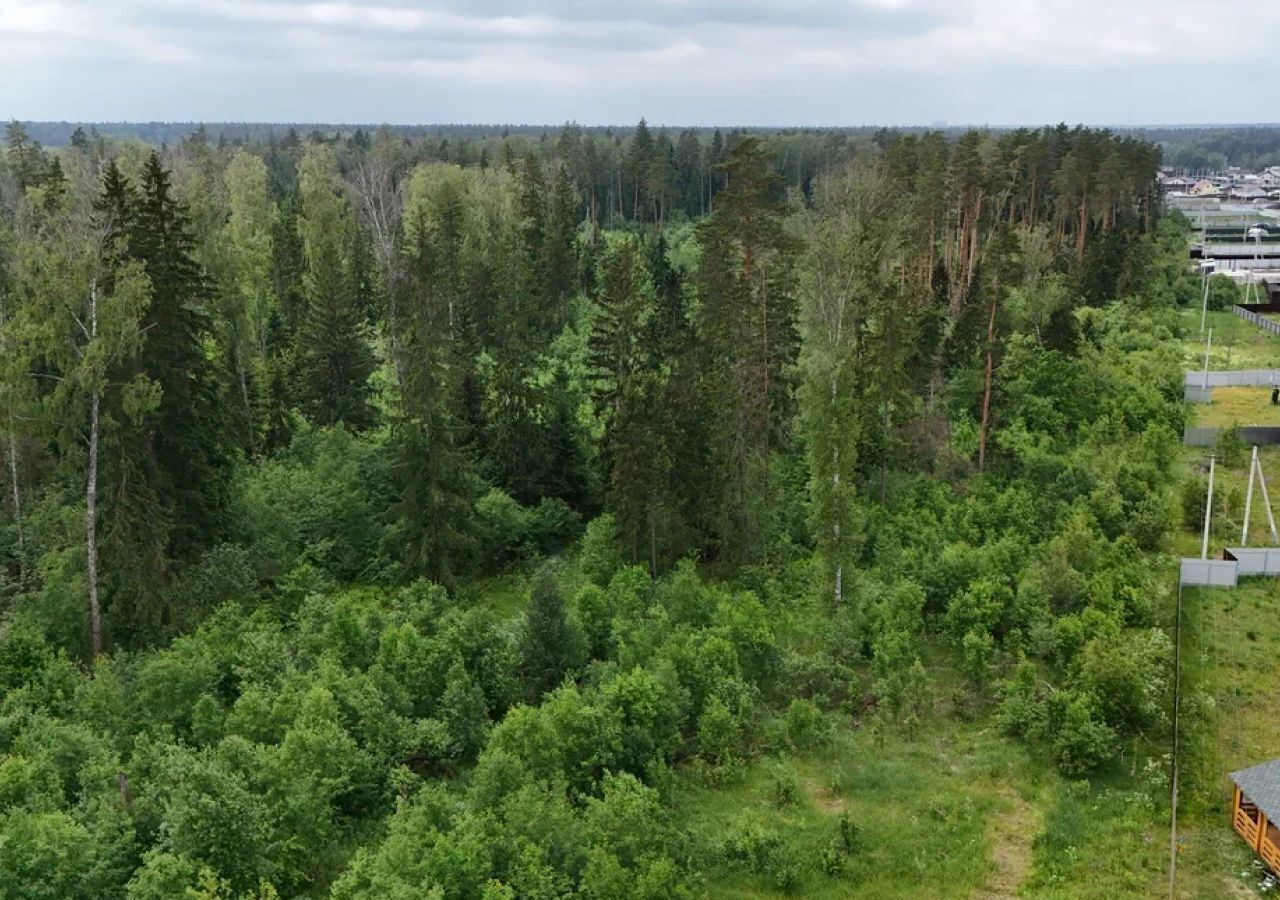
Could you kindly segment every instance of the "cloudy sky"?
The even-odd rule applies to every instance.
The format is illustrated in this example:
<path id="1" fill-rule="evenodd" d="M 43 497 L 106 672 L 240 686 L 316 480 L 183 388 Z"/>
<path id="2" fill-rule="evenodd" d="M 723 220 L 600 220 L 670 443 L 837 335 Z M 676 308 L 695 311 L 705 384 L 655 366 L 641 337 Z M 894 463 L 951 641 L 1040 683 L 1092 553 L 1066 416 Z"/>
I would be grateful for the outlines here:
<path id="1" fill-rule="evenodd" d="M 729 0 L 333 0 L 0 0 L 0 119 L 393 122 L 632 123 L 643 115 L 661 124 L 1013 124 L 1061 121 L 1118 124 L 1274 121 L 1280 119 L 1275 90 L 1280 60 L 1272 42 L 1280 27 L 1280 0 Z"/>

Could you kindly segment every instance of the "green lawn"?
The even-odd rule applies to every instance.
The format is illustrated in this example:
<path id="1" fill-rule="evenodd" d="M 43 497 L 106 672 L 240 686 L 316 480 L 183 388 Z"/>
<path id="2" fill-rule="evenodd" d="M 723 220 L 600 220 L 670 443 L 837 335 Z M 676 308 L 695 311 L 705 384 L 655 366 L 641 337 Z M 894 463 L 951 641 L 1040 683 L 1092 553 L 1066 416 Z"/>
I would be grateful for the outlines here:
<path id="1" fill-rule="evenodd" d="M 691 773 L 680 785 L 677 807 L 690 812 L 684 825 L 693 833 L 707 835 L 705 896 L 715 898 L 777 897 L 787 893 L 814 898 L 966 898 L 986 888 L 1009 897 L 1029 872 L 1043 808 L 1054 793 L 1057 776 L 993 729 L 945 716 L 931 720 L 917 736 L 869 728 L 843 728 L 827 750 L 762 759 L 722 786 L 707 786 Z M 793 861 L 795 873 L 769 858 L 757 865 L 732 859 L 724 847 L 751 834 L 776 836 L 783 844 L 776 858 Z M 838 874 L 824 873 L 821 854 L 838 840 L 840 816 L 846 815 L 860 828 L 859 847 Z M 779 794 L 794 794 L 794 801 L 779 800 Z"/>
<path id="2" fill-rule="evenodd" d="M 1236 589 L 1187 589 L 1183 595 L 1182 682 L 1184 700 L 1178 894 L 1187 897 L 1253 897 L 1262 875 L 1253 856 L 1229 826 L 1230 772 L 1280 755 L 1280 579 L 1261 578 L 1244 581 Z M 1235 465 L 1218 465 L 1215 491 L 1221 491 L 1227 506 L 1215 525 L 1210 542 L 1210 556 L 1218 556 L 1222 547 L 1239 543 L 1248 464 L 1247 457 Z M 1260 455 L 1272 489 L 1273 508 L 1280 513 L 1280 448 L 1268 448 Z M 1255 493 L 1249 544 L 1261 546 L 1269 542 L 1260 495 Z M 1176 550 L 1185 555 L 1199 555 L 1200 531 L 1185 524 L 1176 535 Z M 1193 469 L 1202 465 L 1205 451 L 1187 449 L 1187 465 Z"/>
<path id="3" fill-rule="evenodd" d="M 1206 329 L 1213 328 L 1213 338 L 1209 364 L 1211 370 L 1233 370 L 1259 368 L 1280 368 L 1280 336 L 1271 335 L 1228 311 L 1208 313 Z M 1201 370 L 1204 364 L 1205 336 L 1200 333 L 1200 311 L 1187 309 L 1182 312 L 1182 323 L 1184 330 L 1184 366 L 1190 370 Z"/>
<path id="4" fill-rule="evenodd" d="M 1220 510 L 1214 521 L 1209 544 L 1209 557 L 1219 557 L 1223 548 L 1240 545 L 1250 457 L 1247 450 L 1240 458 L 1229 463 L 1219 460 L 1215 468 L 1215 504 Z M 1280 446 L 1260 449 L 1260 459 L 1267 482 L 1274 516 L 1280 521 Z M 1200 556 L 1202 512 L 1198 512 L 1194 522 L 1184 522 L 1175 533 L 1173 551 L 1180 556 Z M 1261 491 L 1255 485 L 1248 544 L 1260 547 L 1270 541 Z M 1210 448 L 1185 448 L 1186 467 L 1202 478 L 1207 476 Z M 1274 587 L 1280 599 L 1280 580 Z"/>
<path id="5" fill-rule="evenodd" d="M 1261 425 L 1271 426 L 1280 425 L 1280 405 L 1271 404 L 1271 387 L 1218 387 L 1212 389 L 1212 403 L 1192 405 L 1195 425 L 1203 427 L 1229 427 L 1235 424 L 1244 426 Z"/>

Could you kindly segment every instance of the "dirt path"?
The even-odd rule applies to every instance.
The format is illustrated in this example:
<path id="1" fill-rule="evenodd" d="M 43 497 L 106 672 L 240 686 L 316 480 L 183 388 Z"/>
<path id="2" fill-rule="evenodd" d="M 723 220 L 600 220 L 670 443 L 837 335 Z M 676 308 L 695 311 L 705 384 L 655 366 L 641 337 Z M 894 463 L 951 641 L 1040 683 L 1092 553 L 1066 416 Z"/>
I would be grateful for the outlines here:
<path id="1" fill-rule="evenodd" d="M 994 870 L 985 884 L 971 896 L 976 900 L 1011 900 L 1018 896 L 1018 890 L 1031 866 L 1033 840 L 1040 829 L 1040 813 L 1005 784 L 994 791 L 1007 806 L 995 816 L 991 824 L 992 858 Z"/>

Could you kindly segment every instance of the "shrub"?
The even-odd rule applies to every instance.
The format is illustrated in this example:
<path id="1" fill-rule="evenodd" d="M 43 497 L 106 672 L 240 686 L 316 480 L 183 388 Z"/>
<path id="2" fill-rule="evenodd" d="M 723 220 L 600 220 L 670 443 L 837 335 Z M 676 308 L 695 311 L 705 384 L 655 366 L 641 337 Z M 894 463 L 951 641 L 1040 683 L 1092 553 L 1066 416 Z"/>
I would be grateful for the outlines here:
<path id="1" fill-rule="evenodd" d="M 769 772 L 769 794 L 771 803 L 778 807 L 785 807 L 794 805 L 800 800 L 800 789 L 794 774 L 781 764 L 775 764 Z"/>
<path id="2" fill-rule="evenodd" d="M 788 740 L 792 747 L 798 750 L 806 750 L 818 745 L 829 737 L 826 727 L 826 721 L 821 711 L 812 701 L 797 698 L 790 702 L 785 717 L 785 727 Z"/>
<path id="3" fill-rule="evenodd" d="M 615 573 L 623 564 L 619 543 L 619 530 L 616 518 L 611 514 L 607 513 L 594 519 L 587 525 L 581 541 L 581 549 L 579 555 L 579 564 L 584 575 L 593 583 L 601 587 L 607 586 Z"/>
<path id="4" fill-rule="evenodd" d="M 989 665 L 995 651 L 995 643 L 990 633 L 982 629 L 974 628 L 964 635 L 962 646 L 965 672 L 974 684 L 980 689 L 985 685 Z"/>
<path id="5" fill-rule="evenodd" d="M 1002 687 L 1002 698 L 996 714 L 997 721 L 1005 734 L 1026 739 L 1036 739 L 1043 733 L 1045 723 L 1044 718 L 1045 711 L 1037 681 L 1037 668 L 1030 660 L 1022 659 L 1015 668 L 1010 678 L 1004 681 Z"/>
<path id="6" fill-rule="evenodd" d="M 1237 467 L 1243 464 L 1246 452 L 1246 448 L 1239 423 L 1234 423 L 1223 431 L 1218 440 L 1216 448 L 1216 453 L 1221 464 L 1233 468 Z"/>
<path id="7" fill-rule="evenodd" d="M 697 726 L 697 741 L 698 751 L 703 758 L 719 766 L 730 766 L 735 762 L 742 739 L 742 732 L 739 720 L 719 697 L 713 697 L 706 705 L 698 719 Z"/>
<path id="8" fill-rule="evenodd" d="M 1159 549 L 1168 533 L 1171 525 L 1171 517 L 1164 499 L 1158 494 L 1151 494 L 1137 503 L 1130 512 L 1126 524 L 1126 531 L 1142 550 L 1154 551 Z"/>
<path id="9" fill-rule="evenodd" d="M 1089 694 L 1078 694 L 1073 697 L 1067 696 L 1062 706 L 1062 717 L 1052 741 L 1052 749 L 1054 757 L 1064 775 L 1074 778 L 1089 775 L 1114 753 L 1115 745 L 1115 733 L 1099 718 L 1094 699 Z"/>

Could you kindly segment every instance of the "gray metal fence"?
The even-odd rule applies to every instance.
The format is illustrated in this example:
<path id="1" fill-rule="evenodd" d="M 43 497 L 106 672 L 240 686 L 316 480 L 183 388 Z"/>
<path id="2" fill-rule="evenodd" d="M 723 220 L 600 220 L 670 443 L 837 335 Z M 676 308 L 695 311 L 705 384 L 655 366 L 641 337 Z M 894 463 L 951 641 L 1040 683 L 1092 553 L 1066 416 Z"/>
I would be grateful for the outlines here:
<path id="1" fill-rule="evenodd" d="M 1245 319 L 1260 328 L 1273 334 L 1280 336 L 1280 323 L 1262 316 L 1257 313 L 1239 305 L 1234 305 L 1233 310 L 1237 316 Z"/>
<path id="2" fill-rule="evenodd" d="M 1186 370 L 1184 382 L 1185 387 L 1205 388 L 1236 386 L 1267 387 L 1280 385 L 1280 369 L 1252 369 L 1233 371 L 1211 371 L 1207 372 Z"/>
<path id="3" fill-rule="evenodd" d="M 1197 558 L 1182 558 L 1180 566 L 1180 584 L 1192 586 L 1236 587 L 1238 578 L 1238 563 L 1234 560 L 1204 560 Z"/>
<path id="4" fill-rule="evenodd" d="M 1280 426 L 1248 426 L 1240 428 L 1242 441 L 1245 446 L 1273 446 L 1280 445 Z M 1187 446 L 1211 447 L 1216 445 L 1225 429 L 1221 428 L 1195 427 L 1187 427 L 1184 431 L 1183 444 Z"/>
<path id="5" fill-rule="evenodd" d="M 1280 576 L 1280 548 L 1227 548 L 1224 552 L 1224 557 L 1237 563 L 1237 577 L 1256 576 Z"/>

